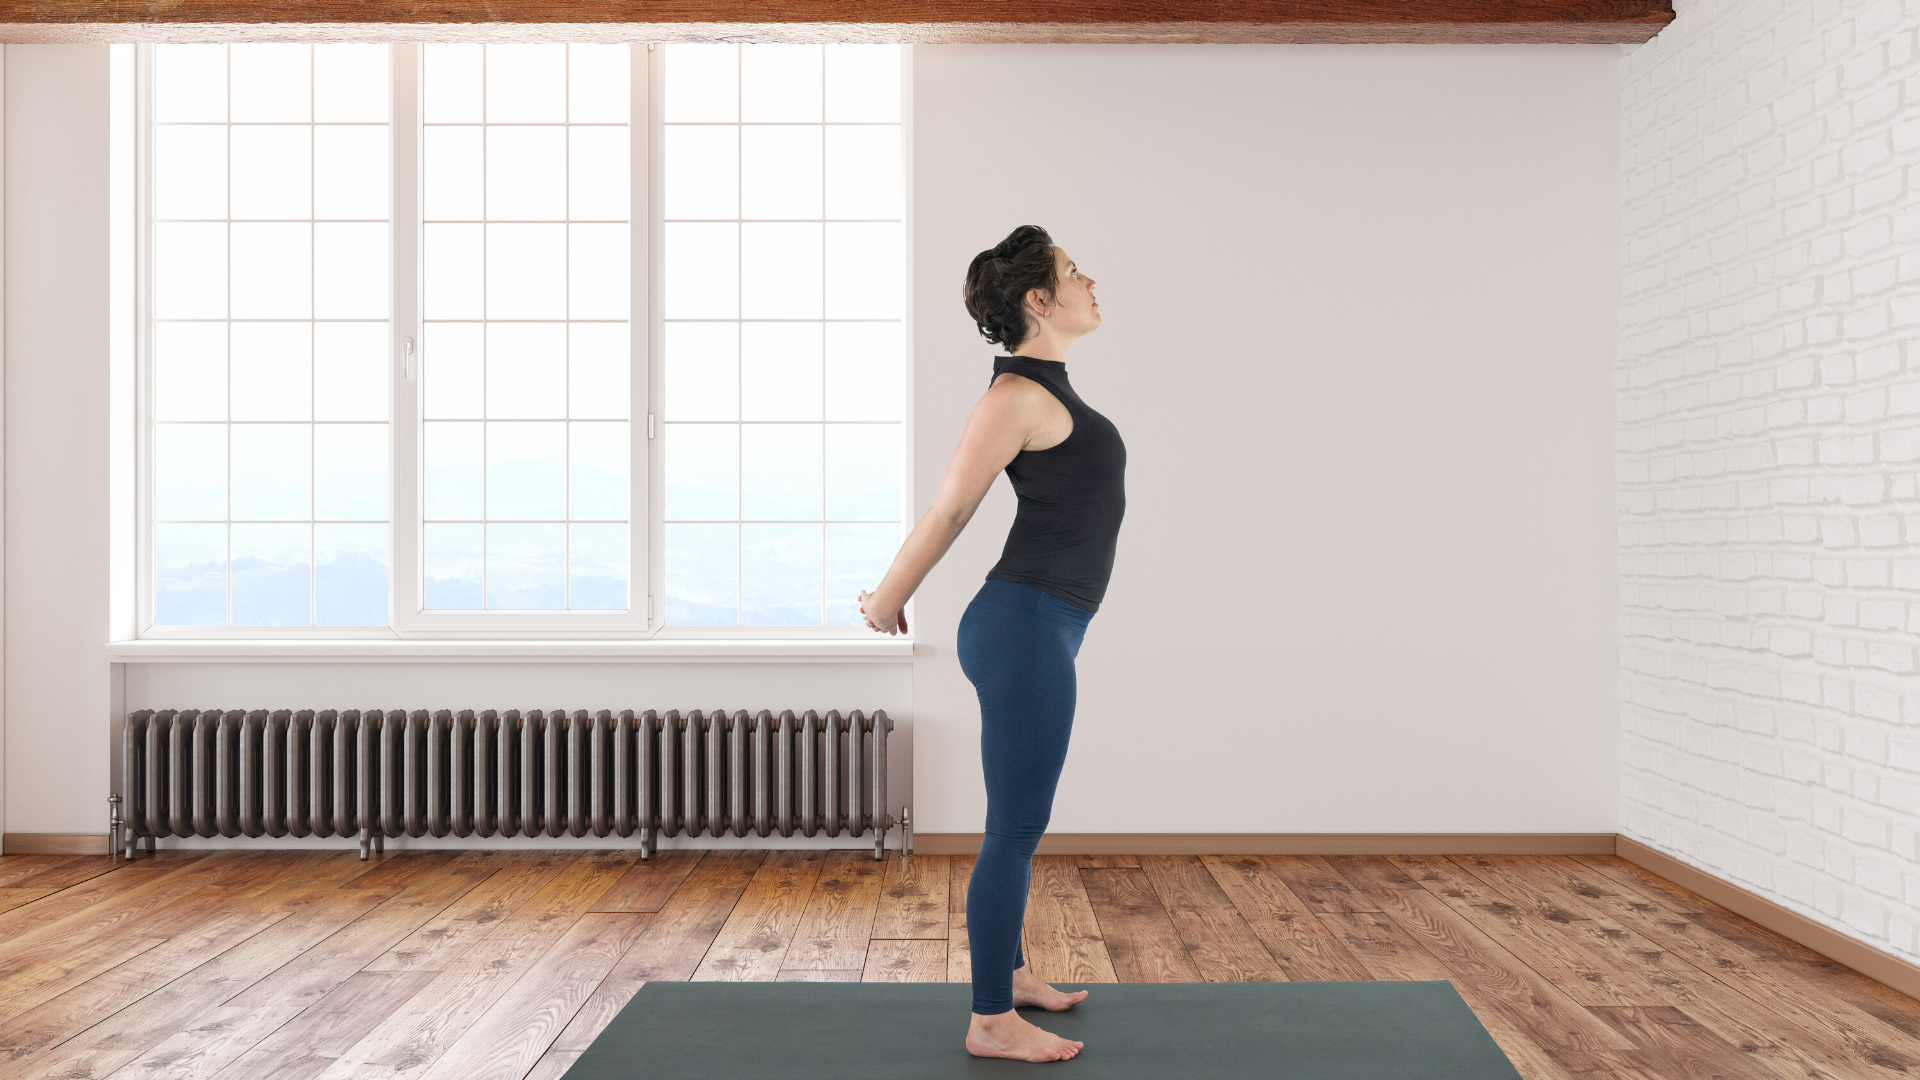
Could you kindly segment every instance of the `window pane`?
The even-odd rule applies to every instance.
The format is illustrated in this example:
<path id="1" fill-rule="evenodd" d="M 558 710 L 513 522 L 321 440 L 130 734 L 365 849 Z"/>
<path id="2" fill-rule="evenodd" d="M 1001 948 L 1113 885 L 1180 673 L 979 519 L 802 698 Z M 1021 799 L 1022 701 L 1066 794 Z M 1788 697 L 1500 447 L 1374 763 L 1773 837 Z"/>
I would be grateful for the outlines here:
<path id="1" fill-rule="evenodd" d="M 900 168 L 900 128 L 892 125 L 830 126 L 826 127 L 826 216 L 830 218 L 901 218 L 903 188 Z"/>
<path id="2" fill-rule="evenodd" d="M 631 91 L 629 84 L 630 48 L 625 44 L 607 45 L 575 44 L 568 46 L 569 91 L 568 96 L 569 119 L 574 123 L 601 123 L 626 125 L 629 120 Z"/>
<path id="3" fill-rule="evenodd" d="M 568 130 L 568 215 L 575 220 L 629 220 L 633 195 L 629 179 L 631 161 L 628 129 L 624 127 L 575 127 Z"/>
<path id="4" fill-rule="evenodd" d="M 487 216 L 495 220 L 565 220 L 568 216 L 567 200 L 568 184 L 567 128 L 558 126 L 488 126 L 486 130 L 486 170 L 485 177 Z"/>
<path id="5" fill-rule="evenodd" d="M 625 608 L 626 555 L 601 552 L 607 529 L 572 542 L 570 517 L 597 519 L 626 536 L 632 355 L 627 321 L 631 305 L 629 79 L 628 46 L 491 45 L 445 59 L 444 77 L 435 74 L 438 53 L 428 48 L 427 215 L 475 219 L 476 225 L 428 225 L 426 269 L 426 335 L 427 503 L 429 519 L 488 520 L 487 530 L 458 540 L 478 563 L 472 581 L 448 571 L 433 588 L 465 605 L 512 609 L 565 609 L 569 582 L 578 579 L 593 597 L 586 607 Z M 588 563 L 570 576 L 567 557 L 576 546 Z M 449 422 L 485 416 L 486 424 Z"/>
<path id="6" fill-rule="evenodd" d="M 566 514 L 567 464 L 565 423 L 490 422 L 487 426 L 487 517 L 491 520 L 565 520 Z"/>
<path id="7" fill-rule="evenodd" d="M 820 625 L 822 618 L 822 555 L 821 526 L 817 524 L 745 524 L 741 526 L 741 565 L 742 623 L 749 625 Z"/>
<path id="8" fill-rule="evenodd" d="M 388 516 L 388 452 L 386 424 L 324 424 L 314 427 L 314 454 L 315 518 L 322 519 L 364 521 L 385 521 Z"/>
<path id="9" fill-rule="evenodd" d="M 248 223 L 231 224 L 231 317 L 239 319 L 308 319 L 312 313 L 312 272 L 311 225 L 303 223 Z"/>
<path id="10" fill-rule="evenodd" d="M 388 532 L 385 524 L 318 524 L 314 526 L 315 566 L 315 622 L 320 625 L 384 625 L 388 622 L 389 587 Z"/>
<path id="11" fill-rule="evenodd" d="M 622 422 L 586 422 L 570 424 L 569 485 L 570 489 L 569 516 L 575 520 L 627 520 L 628 502 L 630 449 L 626 424 Z"/>
<path id="12" fill-rule="evenodd" d="M 692 122 L 732 122 L 739 119 L 739 99 L 738 46 L 730 44 L 714 45 L 691 45 L 672 44 L 663 46 L 666 75 L 664 119 L 667 123 Z"/>
<path id="13" fill-rule="evenodd" d="M 478 609 L 482 607 L 484 539 L 484 526 L 477 524 L 429 524 L 424 525 L 424 607 L 431 609 Z"/>
<path id="14" fill-rule="evenodd" d="M 822 503 L 821 487 L 822 451 L 820 425 L 807 424 L 782 424 L 741 426 L 741 458 L 742 518 L 767 520 L 820 520 Z"/>
<path id="15" fill-rule="evenodd" d="M 482 85 L 483 46 L 476 44 L 427 44 L 423 50 L 424 119 L 427 124 L 456 123 L 478 123 L 484 121 Z"/>
<path id="16" fill-rule="evenodd" d="M 566 45 L 557 44 L 488 45 L 485 66 L 487 123 L 494 124 L 535 123 L 564 123 L 567 119 Z"/>
<path id="17" fill-rule="evenodd" d="M 425 314 L 428 319 L 476 319 L 484 317 L 484 225 L 428 224 L 424 227 L 425 247 Z"/>
<path id="18" fill-rule="evenodd" d="M 487 526 L 487 607 L 497 609 L 555 609 L 565 607 L 565 588 L 566 524 L 491 524 Z"/>
<path id="19" fill-rule="evenodd" d="M 822 311 L 822 226 L 817 223 L 742 223 L 740 307 L 741 317 L 752 319 L 820 318 Z"/>
<path id="20" fill-rule="evenodd" d="M 826 226 L 826 317 L 856 319 L 866 318 L 897 319 L 903 317 L 904 249 L 902 225 L 895 223 L 831 223 Z"/>
<path id="21" fill-rule="evenodd" d="M 820 420 L 822 416 L 822 324 L 817 322 L 749 323 L 741 325 L 742 352 L 740 366 L 742 419 L 750 420 Z"/>
<path id="22" fill-rule="evenodd" d="M 351 420 L 386 421 L 389 417 L 389 328 L 386 322 L 361 322 L 357 323 L 321 323 L 314 326 L 314 415 L 316 420 L 331 421 Z"/>
<path id="23" fill-rule="evenodd" d="M 231 527 L 232 561 L 232 620 L 234 625 L 311 625 L 312 619 L 310 600 L 311 564 L 311 526 L 304 524 L 236 524 Z"/>
<path id="24" fill-rule="evenodd" d="M 155 419 L 160 421 L 225 420 L 227 415 L 227 324 L 223 322 L 161 322 L 153 327 Z"/>
<path id="25" fill-rule="evenodd" d="M 425 518 L 436 520 L 459 520 L 476 521 L 483 518 L 484 424 L 430 422 L 425 424 L 424 483 Z"/>
<path id="26" fill-rule="evenodd" d="M 163 124 L 154 130 L 153 211 L 156 219 L 224 219 L 227 215 L 227 128 L 219 125 L 172 126 Z"/>
<path id="27" fill-rule="evenodd" d="M 819 122 L 822 118 L 822 48 L 816 45 L 770 44 L 748 44 L 740 49 L 741 120 L 748 122 Z"/>
<path id="28" fill-rule="evenodd" d="M 622 610 L 629 608 L 628 585 L 628 528 L 626 524 L 578 524 L 571 525 L 569 543 L 570 607 L 576 609 Z"/>
<path id="29" fill-rule="evenodd" d="M 665 326 L 665 414 L 673 420 L 734 420 L 739 418 L 739 324 L 731 322 L 694 323 L 676 322 Z"/>
<path id="30" fill-rule="evenodd" d="M 484 373 L 485 368 L 484 323 L 432 323 L 425 328 L 424 365 L 425 416 L 430 419 L 480 419 L 485 416 Z"/>
<path id="31" fill-rule="evenodd" d="M 579 319 L 625 320 L 630 309 L 630 256 L 628 248 L 628 227 L 623 224 L 576 224 L 569 227 L 568 271 L 569 293 L 568 317 Z"/>
<path id="32" fill-rule="evenodd" d="M 311 418 L 311 324 L 303 322 L 239 322 L 231 324 L 231 419 L 244 421 L 255 420 L 305 421 Z"/>
<path id="33" fill-rule="evenodd" d="M 389 118 L 390 49 L 382 44 L 325 44 L 313 46 L 314 120 L 321 122 L 387 122 Z"/>
<path id="34" fill-rule="evenodd" d="M 739 525 L 731 524 L 669 524 L 665 526 L 666 568 L 664 621 L 668 624 L 693 625 L 731 625 L 739 623 L 738 562 Z"/>
<path id="35" fill-rule="evenodd" d="M 152 283 L 156 319 L 224 319 L 227 315 L 227 224 L 173 223 L 155 223 Z"/>
<path id="36" fill-rule="evenodd" d="M 892 424 L 834 425 L 826 427 L 826 518 L 842 520 L 899 520 L 901 516 L 901 452 L 900 427 Z"/>
<path id="37" fill-rule="evenodd" d="M 380 319 L 388 316 L 390 259 L 386 224 L 382 223 L 323 223 L 314 225 L 315 253 L 314 316 L 327 319 Z"/>
<path id="38" fill-rule="evenodd" d="M 312 118 L 311 95 L 310 46 L 295 44 L 246 44 L 232 46 L 229 58 L 232 86 L 230 119 L 234 122 L 309 122 Z"/>
<path id="39" fill-rule="evenodd" d="M 231 130 L 231 216 L 236 219 L 275 219 L 311 217 L 312 127 L 304 125 L 234 125 Z"/>
<path id="40" fill-rule="evenodd" d="M 236 521 L 306 520 L 311 518 L 311 427 L 304 424 L 241 424 L 231 428 L 232 472 L 231 516 Z"/>
<path id="41" fill-rule="evenodd" d="M 553 323 L 494 323 L 487 325 L 486 375 L 487 417 L 494 419 L 563 419 L 566 415 L 566 325 Z"/>
<path id="42" fill-rule="evenodd" d="M 155 515 L 158 520 L 223 521 L 227 518 L 227 427 L 215 424 L 156 424 L 154 453 Z"/>
<path id="43" fill-rule="evenodd" d="M 324 126 L 313 129 L 315 174 L 313 182 L 316 218 L 387 220 L 389 209 L 389 129 L 385 126 Z"/>
<path id="44" fill-rule="evenodd" d="M 875 589 L 889 567 L 901 541 L 898 523 L 874 524 L 834 524 L 825 525 L 826 609 L 825 622 L 830 625 L 864 625 L 857 600 L 858 593 Z"/>
<path id="45" fill-rule="evenodd" d="M 322 598 L 329 626 L 387 621 L 386 525 L 326 526 L 324 560 L 316 566 L 314 516 L 378 523 L 388 516 L 387 423 L 392 350 L 389 324 L 390 48 L 383 45 L 244 44 L 227 47 L 157 46 L 153 115 L 204 126 L 155 129 L 150 164 L 156 211 L 210 218 L 203 222 L 157 221 L 153 236 L 154 512 L 157 521 L 199 520 L 204 526 L 156 525 L 155 611 L 163 624 L 307 625 L 315 621 L 315 578 L 339 584 Z M 450 253 L 429 243 L 429 259 Z"/>
<path id="46" fill-rule="evenodd" d="M 486 227 L 487 319 L 567 319 L 566 294 L 566 226 L 559 224 L 490 224 Z"/>
<path id="47" fill-rule="evenodd" d="M 733 319 L 739 316 L 740 264 L 740 226 L 732 223 L 667 223 L 663 227 L 665 247 L 665 284 L 664 317 L 670 319 Z"/>
<path id="48" fill-rule="evenodd" d="M 901 420 L 904 401 L 904 350 L 901 323 L 890 322 L 826 324 L 825 396 L 827 420 Z"/>
<path id="49" fill-rule="evenodd" d="M 628 419 L 630 407 L 630 373 L 632 362 L 627 323 L 584 323 L 569 327 L 570 342 L 568 355 L 569 415 L 576 419 Z"/>
<path id="50" fill-rule="evenodd" d="M 424 196 L 425 216 L 433 220 L 465 219 L 478 220 L 484 216 L 484 184 L 483 129 L 478 126 L 446 127 L 430 126 L 425 129 Z"/>
<path id="51" fill-rule="evenodd" d="M 741 130 L 741 218 L 797 218 L 818 219 L 822 212 L 822 154 L 821 129 L 816 126 L 742 126 Z"/>
<path id="52" fill-rule="evenodd" d="M 664 426 L 665 452 L 665 517 L 670 520 L 733 520 L 739 515 L 739 437 L 736 425 L 698 424 L 668 424 Z"/>
<path id="53" fill-rule="evenodd" d="M 900 50 L 898 46 L 883 45 L 833 44 L 825 46 L 825 119 L 830 122 L 875 122 L 896 123 L 900 121 Z"/>
<path id="54" fill-rule="evenodd" d="M 224 123 L 227 119 L 227 58 L 225 46 L 160 44 L 154 47 L 154 120 L 160 123 L 183 122 L 203 122 Z"/>
<path id="55" fill-rule="evenodd" d="M 663 189 L 663 216 L 668 219 L 736 218 L 739 211 L 739 128 L 728 126 L 669 126 L 664 129 Z"/>
<path id="56" fill-rule="evenodd" d="M 841 579 L 868 575 L 877 556 L 867 549 L 897 543 L 901 463 L 898 425 L 904 409 L 904 259 L 898 46 L 741 45 L 696 50 L 665 46 L 666 135 L 661 166 L 666 177 L 663 274 L 666 517 L 689 524 L 665 551 L 668 582 L 720 581 L 728 551 L 696 549 L 696 538 L 721 545 L 738 538 L 738 606 L 746 624 L 848 622 L 852 594 L 823 608 L 825 523 L 844 513 L 893 534 L 884 545 L 857 531 L 842 538 Z M 712 596 L 669 598 L 669 622 L 734 622 L 716 586 L 703 586 Z M 737 532 L 697 532 L 691 523 L 740 521 Z M 886 422 L 828 433 L 821 420 Z M 737 116 L 730 97 L 735 80 L 741 88 Z"/>
<path id="57" fill-rule="evenodd" d="M 163 524 L 155 526 L 155 623 L 159 625 L 225 625 L 227 621 L 227 526 L 223 524 Z"/>

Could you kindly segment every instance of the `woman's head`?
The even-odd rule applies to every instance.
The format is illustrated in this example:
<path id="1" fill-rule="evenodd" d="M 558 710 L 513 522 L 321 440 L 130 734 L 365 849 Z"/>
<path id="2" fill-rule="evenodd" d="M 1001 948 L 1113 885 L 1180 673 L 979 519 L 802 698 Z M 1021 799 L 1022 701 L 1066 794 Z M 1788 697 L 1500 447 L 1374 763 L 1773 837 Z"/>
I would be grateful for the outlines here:
<path id="1" fill-rule="evenodd" d="M 966 307 L 985 339 L 1014 352 L 1045 327 L 1070 339 L 1097 327 L 1099 315 L 1091 293 L 1093 282 L 1080 273 L 1042 227 L 1028 225 L 1017 228 L 993 248 L 979 253 L 969 266 L 964 289 Z"/>

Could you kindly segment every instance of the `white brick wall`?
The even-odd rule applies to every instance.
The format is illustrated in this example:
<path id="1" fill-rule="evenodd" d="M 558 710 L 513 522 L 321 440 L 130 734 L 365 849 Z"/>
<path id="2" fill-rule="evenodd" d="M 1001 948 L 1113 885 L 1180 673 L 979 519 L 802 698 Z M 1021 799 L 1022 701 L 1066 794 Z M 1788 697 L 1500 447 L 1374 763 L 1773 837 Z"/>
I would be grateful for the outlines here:
<path id="1" fill-rule="evenodd" d="M 1617 374 L 1624 832 L 1874 945 L 1920 960 L 1920 681 L 1915 667 L 1920 638 L 1920 234 L 1920 0 L 1680 0 L 1675 24 L 1623 60 L 1623 301 Z"/>

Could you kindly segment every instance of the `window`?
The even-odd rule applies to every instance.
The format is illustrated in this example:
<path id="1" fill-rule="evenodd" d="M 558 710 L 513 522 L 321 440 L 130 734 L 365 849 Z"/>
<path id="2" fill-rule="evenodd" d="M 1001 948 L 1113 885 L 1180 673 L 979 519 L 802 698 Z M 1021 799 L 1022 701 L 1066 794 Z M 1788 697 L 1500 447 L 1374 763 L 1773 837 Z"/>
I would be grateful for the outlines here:
<path id="1" fill-rule="evenodd" d="M 872 46 L 666 45 L 663 148 L 665 520 L 666 620 L 684 624 L 809 624 L 858 622 L 855 593 L 877 584 L 901 538 L 904 256 L 901 197 L 898 51 Z"/>
<path id="2" fill-rule="evenodd" d="M 853 594 L 878 582 L 899 543 L 904 512 L 904 231 L 900 48 L 892 46 L 318 45 L 146 46 L 137 77 L 145 93 L 141 377 L 142 631 L 167 636 L 232 633 L 647 633 L 686 628 L 858 626 Z"/>
<path id="3" fill-rule="evenodd" d="M 630 205 L 629 49 L 618 45 L 446 45 L 424 47 L 424 608 L 627 610 L 629 566 Z"/>
<path id="4" fill-rule="evenodd" d="M 387 48 L 361 45 L 193 45 L 156 48 L 152 92 L 152 289 L 153 622 L 163 625 L 350 625 L 387 623 L 389 212 Z"/>

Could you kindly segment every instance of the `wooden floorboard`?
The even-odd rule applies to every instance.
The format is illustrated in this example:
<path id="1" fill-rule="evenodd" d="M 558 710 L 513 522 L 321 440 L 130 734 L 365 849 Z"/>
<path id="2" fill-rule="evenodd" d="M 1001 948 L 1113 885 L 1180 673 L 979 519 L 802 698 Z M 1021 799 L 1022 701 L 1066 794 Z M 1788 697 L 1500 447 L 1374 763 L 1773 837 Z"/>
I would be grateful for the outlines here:
<path id="1" fill-rule="evenodd" d="M 1098 926 L 1099 936 L 1111 960 L 1117 982 L 1204 982 L 1145 872 L 1139 869 L 1078 869 Z"/>
<path id="2" fill-rule="evenodd" d="M 886 853 L 885 875 L 872 934 L 876 940 L 933 939 L 945 941 L 949 933 L 951 859 L 899 858 L 897 851 Z"/>
<path id="3" fill-rule="evenodd" d="M 351 851 L 166 852 L 125 865 L 93 855 L 0 857 L 0 1074 L 4 1077 L 331 1080 L 558 1080 L 646 980 L 969 982 L 973 965 L 965 911 L 974 858 L 844 850 L 674 850 L 644 862 L 623 850 L 393 852 L 361 863 Z M 1052 982 L 1406 979 L 1451 981 L 1527 1080 L 1910 1080 L 1920 1073 L 1920 1003 L 1632 865 L 1605 856 L 1039 856 L 1033 862 L 1022 948 L 1035 973 Z"/>

